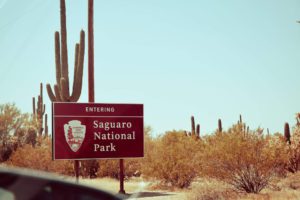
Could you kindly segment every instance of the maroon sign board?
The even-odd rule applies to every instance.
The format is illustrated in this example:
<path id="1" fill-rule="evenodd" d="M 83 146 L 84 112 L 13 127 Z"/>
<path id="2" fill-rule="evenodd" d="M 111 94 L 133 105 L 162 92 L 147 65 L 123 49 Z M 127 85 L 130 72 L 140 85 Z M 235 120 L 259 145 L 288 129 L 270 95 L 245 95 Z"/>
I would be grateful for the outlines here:
<path id="1" fill-rule="evenodd" d="M 143 104 L 112 104 L 90 103 L 76 103 L 54 102 L 52 105 L 52 122 L 53 144 L 53 160 L 64 159 L 70 160 L 112 158 L 125 158 L 144 157 L 144 144 L 143 121 Z"/>

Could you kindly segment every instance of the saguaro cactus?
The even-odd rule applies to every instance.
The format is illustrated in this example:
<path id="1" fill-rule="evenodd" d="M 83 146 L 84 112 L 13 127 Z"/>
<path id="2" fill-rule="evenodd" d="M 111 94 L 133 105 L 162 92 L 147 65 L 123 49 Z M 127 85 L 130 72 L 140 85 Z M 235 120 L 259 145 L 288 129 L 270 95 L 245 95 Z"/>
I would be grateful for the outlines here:
<path id="1" fill-rule="evenodd" d="M 191 132 L 193 136 L 195 133 L 195 123 L 194 116 L 191 116 Z"/>
<path id="2" fill-rule="evenodd" d="M 197 138 L 200 138 L 200 124 L 197 124 L 196 130 L 196 134 Z"/>
<path id="3" fill-rule="evenodd" d="M 85 32 L 81 29 L 80 36 L 80 43 L 75 45 L 75 54 L 73 86 L 72 94 L 70 91 L 69 81 L 68 66 L 68 61 L 67 40 L 66 15 L 65 0 L 60 0 L 60 11 L 61 33 L 61 38 L 58 31 L 55 32 L 55 52 L 56 74 L 56 83 L 54 86 L 54 94 L 51 88 L 50 84 L 47 84 L 47 90 L 49 98 L 53 102 L 57 101 L 70 102 L 77 102 L 81 94 L 82 87 L 83 67 L 84 62 L 85 40 Z M 78 183 L 79 175 L 79 161 L 75 160 L 74 164 L 76 180 Z"/>
<path id="4" fill-rule="evenodd" d="M 47 120 L 48 122 L 47 118 L 48 120 L 47 114 L 45 114 L 45 123 L 44 128 L 45 126 L 45 132 L 44 130 L 45 137 L 48 137 L 48 125 Z"/>
<path id="5" fill-rule="evenodd" d="M 237 123 L 239 124 L 243 124 L 242 117 L 241 113 L 239 116 L 239 119 Z"/>
<path id="6" fill-rule="evenodd" d="M 44 84 L 40 83 L 40 95 L 38 96 L 37 105 L 37 107 L 35 101 L 35 97 L 33 97 L 33 116 L 36 121 L 37 119 L 38 127 L 38 134 L 41 136 L 43 133 L 44 128 L 43 127 L 43 119 L 45 112 L 45 104 L 43 102 L 43 85 Z"/>
<path id="7" fill-rule="evenodd" d="M 200 124 L 197 124 L 195 127 L 195 121 L 194 116 L 191 116 L 191 132 L 187 132 L 189 133 L 185 132 L 186 136 L 187 135 L 195 137 L 197 139 L 201 138 L 200 137 Z"/>
<path id="8" fill-rule="evenodd" d="M 58 31 L 55 32 L 55 52 L 56 74 L 56 83 L 54 86 L 54 94 L 51 88 L 50 84 L 47 84 L 47 90 L 49 98 L 52 102 L 56 101 L 71 102 L 77 102 L 81 94 L 82 85 L 83 69 L 84 60 L 85 42 L 85 32 L 81 29 L 80 36 L 80 43 L 75 45 L 75 61 L 74 68 L 73 89 L 71 94 L 70 91 L 69 81 L 68 66 L 68 62 L 67 39 L 66 16 L 65 0 L 60 0 L 60 10 L 61 32 L 61 38 Z"/>
<path id="9" fill-rule="evenodd" d="M 221 134 L 222 130 L 222 123 L 221 119 L 218 119 L 218 130 Z"/>
<path id="10" fill-rule="evenodd" d="M 284 130 L 284 135 L 286 142 L 289 142 L 287 143 L 291 144 L 290 136 L 291 138 L 289 124 L 287 123 L 285 123 Z"/>

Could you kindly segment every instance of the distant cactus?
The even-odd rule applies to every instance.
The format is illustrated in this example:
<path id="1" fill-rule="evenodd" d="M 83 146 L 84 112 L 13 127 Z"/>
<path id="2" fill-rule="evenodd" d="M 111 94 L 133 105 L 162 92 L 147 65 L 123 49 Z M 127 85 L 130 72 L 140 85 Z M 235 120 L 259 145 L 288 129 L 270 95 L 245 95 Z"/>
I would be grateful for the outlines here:
<path id="1" fill-rule="evenodd" d="M 45 112 L 45 104 L 43 102 L 43 85 L 44 84 L 40 83 L 40 95 L 38 97 L 37 103 L 36 105 L 35 98 L 34 96 L 33 99 L 33 118 L 37 121 L 38 129 L 38 133 L 40 137 L 43 133 L 44 128 L 43 127 L 43 119 Z"/>
<path id="2" fill-rule="evenodd" d="M 196 131 L 196 136 L 198 140 L 200 137 L 200 124 L 197 124 Z"/>
<path id="3" fill-rule="evenodd" d="M 191 116 L 191 132 L 189 132 L 185 131 L 185 135 L 195 137 L 193 138 L 200 139 L 200 124 L 197 124 L 197 126 L 195 126 L 195 121 L 194 116 Z"/>
<path id="4" fill-rule="evenodd" d="M 296 116 L 296 120 L 297 122 L 296 124 L 299 128 L 300 124 L 300 120 L 299 122 L 300 117 L 300 113 L 297 113 Z"/>
<path id="5" fill-rule="evenodd" d="M 55 52 L 56 74 L 56 83 L 54 86 L 54 94 L 51 88 L 50 84 L 47 84 L 47 90 L 49 98 L 53 102 L 57 101 L 68 102 L 77 102 L 81 94 L 82 86 L 83 68 L 84 62 L 85 38 L 85 34 L 83 30 L 81 30 L 80 35 L 80 43 L 75 45 L 75 63 L 74 68 L 73 89 L 71 94 L 70 91 L 69 79 L 68 68 L 68 62 L 67 39 L 66 16 L 65 0 L 60 0 L 61 14 L 60 18 L 61 22 L 61 39 L 59 32 L 55 32 Z"/>
<path id="6" fill-rule="evenodd" d="M 48 121 L 47 123 L 48 119 L 47 114 L 45 114 L 45 123 L 44 128 L 45 126 L 45 132 L 44 130 L 45 137 L 48 137 Z"/>
<path id="7" fill-rule="evenodd" d="M 239 123 L 242 124 L 243 123 L 242 119 L 242 115 L 240 113 L 239 119 Z"/>
<path id="8" fill-rule="evenodd" d="M 195 133 L 195 123 L 194 116 L 191 116 L 191 132 L 193 136 Z"/>
<path id="9" fill-rule="evenodd" d="M 285 123 L 284 130 L 284 135 L 286 142 L 289 142 L 287 143 L 291 144 L 290 136 L 291 138 L 289 124 L 287 123 Z"/>
<path id="10" fill-rule="evenodd" d="M 221 119 L 218 119 L 218 130 L 221 134 L 222 130 L 222 123 Z"/>
<path id="11" fill-rule="evenodd" d="M 188 136 L 188 132 L 186 131 L 184 131 L 184 135 L 187 136 Z"/>

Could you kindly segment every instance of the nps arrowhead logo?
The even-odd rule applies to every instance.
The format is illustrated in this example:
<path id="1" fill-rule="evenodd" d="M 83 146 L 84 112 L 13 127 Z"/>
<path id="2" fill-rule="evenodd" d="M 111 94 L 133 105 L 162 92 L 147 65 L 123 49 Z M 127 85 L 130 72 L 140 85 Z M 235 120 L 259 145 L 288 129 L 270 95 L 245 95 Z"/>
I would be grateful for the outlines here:
<path id="1" fill-rule="evenodd" d="M 65 138 L 69 146 L 73 152 L 77 152 L 81 146 L 85 137 L 86 130 L 86 126 L 81 124 L 81 122 L 77 120 L 72 120 L 67 123 L 69 124 L 64 124 L 64 128 Z"/>

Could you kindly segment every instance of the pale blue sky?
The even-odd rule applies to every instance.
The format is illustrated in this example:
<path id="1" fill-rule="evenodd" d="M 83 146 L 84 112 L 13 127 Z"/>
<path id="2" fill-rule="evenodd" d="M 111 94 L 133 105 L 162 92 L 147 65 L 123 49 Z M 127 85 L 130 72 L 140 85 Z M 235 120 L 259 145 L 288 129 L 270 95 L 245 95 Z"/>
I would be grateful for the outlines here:
<path id="1" fill-rule="evenodd" d="M 153 127 L 155 134 L 174 129 L 190 129 L 190 116 L 194 115 L 197 123 L 201 123 L 201 132 L 210 133 L 216 129 L 218 117 L 222 119 L 225 129 L 237 121 L 240 112 L 251 128 L 262 127 L 269 128 L 271 132 L 282 131 L 284 122 L 294 123 L 295 112 L 300 112 L 300 25 L 295 22 L 300 19 L 300 1 L 296 0 L 283 1 L 259 0 L 244 1 L 238 0 L 209 0 L 205 1 L 195 0 L 108 0 L 95 0 L 95 54 L 96 102 L 115 103 L 144 103 L 145 113 L 145 123 Z M 0 0 L 0 103 L 13 102 L 25 112 L 32 112 L 32 97 L 38 95 L 40 82 L 53 84 L 55 80 L 54 49 L 54 31 L 59 30 L 59 0 Z M 80 28 L 87 30 L 87 0 L 67 0 L 67 18 L 70 76 L 73 77 L 74 44 L 79 40 Z M 84 76 L 84 87 L 80 102 L 87 102 L 87 65 L 85 65 Z M 48 113 L 50 114 L 50 102 L 45 90 L 44 96 Z"/>

